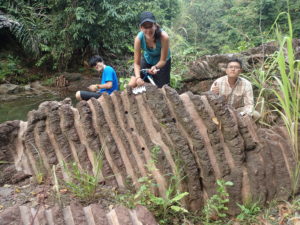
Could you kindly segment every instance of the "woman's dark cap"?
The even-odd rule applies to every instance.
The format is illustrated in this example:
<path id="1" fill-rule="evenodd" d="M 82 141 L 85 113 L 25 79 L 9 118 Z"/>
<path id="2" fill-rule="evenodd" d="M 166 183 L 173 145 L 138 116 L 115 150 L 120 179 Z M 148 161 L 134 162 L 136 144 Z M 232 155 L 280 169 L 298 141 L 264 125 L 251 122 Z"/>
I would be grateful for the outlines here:
<path id="1" fill-rule="evenodd" d="M 143 23 L 148 22 L 156 23 L 155 16 L 150 12 L 142 12 L 140 15 L 140 27 Z"/>

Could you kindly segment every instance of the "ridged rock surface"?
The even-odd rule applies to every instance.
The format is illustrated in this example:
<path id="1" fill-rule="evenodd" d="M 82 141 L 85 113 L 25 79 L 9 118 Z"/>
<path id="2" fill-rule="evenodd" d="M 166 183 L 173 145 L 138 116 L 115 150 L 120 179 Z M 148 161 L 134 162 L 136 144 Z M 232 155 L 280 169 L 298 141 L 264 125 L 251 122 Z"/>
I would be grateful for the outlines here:
<path id="1" fill-rule="evenodd" d="M 226 105 L 224 99 L 208 93 L 204 95 L 194 95 L 190 92 L 179 95 L 176 91 L 168 87 L 160 89 L 149 85 L 145 94 L 133 95 L 129 90 L 121 93 L 116 91 L 111 95 L 104 95 L 100 98 L 79 102 L 75 108 L 71 105 L 69 99 L 62 102 L 51 101 L 42 103 L 37 110 L 29 113 L 27 122 L 19 121 L 10 121 L 0 125 L 0 161 L 15 162 L 11 164 L 0 164 L 0 185 L 7 183 L 12 183 L 32 175 L 38 174 L 42 167 L 49 172 L 53 165 L 61 164 L 63 160 L 70 162 L 75 162 L 92 173 L 95 172 L 95 153 L 102 149 L 104 153 L 103 168 L 101 177 L 107 184 L 125 189 L 129 178 L 134 188 L 139 189 L 138 179 L 151 173 L 154 180 L 158 185 L 157 190 L 152 190 L 161 196 L 165 196 L 171 175 L 176 173 L 179 169 L 184 177 L 181 181 L 180 190 L 190 192 L 184 202 L 185 206 L 191 210 L 201 209 L 207 199 L 216 193 L 216 179 L 231 181 L 235 184 L 227 189 L 230 195 L 229 213 L 234 214 L 238 212 L 237 203 L 241 204 L 248 201 L 259 201 L 263 203 L 276 198 L 287 199 L 291 191 L 291 179 L 295 162 L 286 134 L 283 129 L 257 129 L 250 117 L 241 117 Z M 62 173 L 64 179 L 69 180 L 67 173 Z"/>
<path id="2" fill-rule="evenodd" d="M 134 225 L 138 224 L 157 225 L 153 216 L 145 207 L 141 206 L 136 207 L 134 210 L 130 210 L 122 206 L 118 206 L 111 210 L 107 211 L 97 204 L 93 204 L 86 207 L 77 204 L 73 204 L 62 209 L 57 206 L 46 210 L 43 206 L 36 208 L 30 208 L 26 206 L 15 206 L 5 210 L 4 212 L 0 214 L 0 225 L 19 225 L 21 224 L 26 225 Z"/>

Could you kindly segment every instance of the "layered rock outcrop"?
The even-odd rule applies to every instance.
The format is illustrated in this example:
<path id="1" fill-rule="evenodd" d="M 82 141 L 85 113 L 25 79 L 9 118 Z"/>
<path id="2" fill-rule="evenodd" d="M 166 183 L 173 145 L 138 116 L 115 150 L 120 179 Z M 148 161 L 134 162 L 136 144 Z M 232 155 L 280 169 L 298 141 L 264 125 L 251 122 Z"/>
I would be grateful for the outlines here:
<path id="1" fill-rule="evenodd" d="M 183 75 L 183 91 L 191 91 L 195 94 L 201 94 L 201 93 L 209 90 L 211 85 L 215 79 L 225 75 L 225 71 L 227 64 L 228 60 L 233 58 L 237 58 L 241 60 L 243 64 L 243 68 L 244 72 L 250 72 L 254 70 L 262 67 L 266 59 L 279 50 L 278 42 L 269 42 L 257 47 L 248 50 L 243 52 L 238 53 L 226 54 L 206 55 L 201 57 L 194 61 L 189 64 L 189 72 L 184 74 Z M 293 39 L 293 46 L 294 54 L 296 59 L 300 59 L 300 39 Z"/>
<path id="2" fill-rule="evenodd" d="M 227 189 L 230 195 L 229 213 L 234 214 L 238 212 L 237 203 L 241 204 L 248 201 L 259 201 L 263 203 L 275 198 L 286 199 L 290 196 L 292 176 L 295 164 L 292 150 L 288 142 L 288 137 L 283 129 L 258 129 L 249 117 L 242 117 L 226 105 L 224 99 L 209 93 L 202 95 L 195 95 L 189 92 L 180 95 L 168 86 L 161 89 L 148 85 L 146 93 L 135 95 L 131 94 L 130 90 L 123 92 L 115 92 L 111 95 L 104 94 L 101 98 L 81 101 L 74 108 L 68 99 L 61 102 L 50 101 L 42 103 L 37 110 L 31 111 L 28 115 L 28 121 L 10 121 L 0 125 L 0 161 L 11 162 L 0 164 L 0 185 L 5 183 L 16 182 L 21 179 L 39 174 L 40 170 L 49 171 L 53 165 L 62 164 L 63 161 L 76 162 L 91 173 L 95 172 L 95 153 L 104 150 L 103 169 L 101 175 L 101 179 L 111 186 L 126 188 L 129 181 L 137 190 L 139 186 L 138 178 L 152 174 L 153 181 L 158 184 L 156 192 L 159 196 L 164 196 L 172 175 L 180 173 L 183 178 L 180 184 L 180 190 L 190 192 L 184 202 L 187 208 L 191 210 L 201 209 L 207 199 L 216 193 L 216 179 L 231 181 L 235 184 Z M 69 179 L 68 175 L 62 170 L 62 176 L 65 180 Z"/>
<path id="3" fill-rule="evenodd" d="M 153 216 L 144 206 L 137 206 L 136 209 L 130 210 L 122 206 L 119 206 L 111 210 L 104 209 L 101 205 L 93 204 L 86 207 L 77 204 L 73 204 L 62 209 L 57 206 L 47 209 L 43 206 L 36 208 L 30 208 L 26 206 L 15 206 L 8 209 L 0 214 L 0 221 L 2 225 L 17 225 L 22 224 L 26 225 L 32 224 L 55 225 L 122 225 L 146 224 L 149 225 L 157 225 Z"/>

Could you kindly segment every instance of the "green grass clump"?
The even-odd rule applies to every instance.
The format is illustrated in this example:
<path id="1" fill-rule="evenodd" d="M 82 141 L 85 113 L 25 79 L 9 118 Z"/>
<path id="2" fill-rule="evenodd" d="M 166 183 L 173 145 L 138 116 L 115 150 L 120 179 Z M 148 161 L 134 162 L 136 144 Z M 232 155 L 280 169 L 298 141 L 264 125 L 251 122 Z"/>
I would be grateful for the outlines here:
<path id="1" fill-rule="evenodd" d="M 94 166 L 95 164 L 94 172 L 95 173 L 91 174 L 86 170 L 82 169 L 76 162 L 70 163 L 72 164 L 63 163 L 64 167 L 64 169 L 70 178 L 70 180 L 65 182 L 66 187 L 77 197 L 84 201 L 90 201 L 94 199 L 96 194 L 96 192 L 100 179 L 100 174 L 102 170 L 103 164 L 103 150 L 101 150 L 99 154 L 95 154 L 95 161 Z"/>

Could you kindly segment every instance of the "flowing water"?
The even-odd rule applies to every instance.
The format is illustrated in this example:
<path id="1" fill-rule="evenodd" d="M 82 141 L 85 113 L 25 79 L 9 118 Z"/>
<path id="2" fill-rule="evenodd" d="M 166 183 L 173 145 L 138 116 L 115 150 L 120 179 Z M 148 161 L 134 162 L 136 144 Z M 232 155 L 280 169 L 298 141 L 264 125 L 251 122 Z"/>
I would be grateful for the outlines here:
<path id="1" fill-rule="evenodd" d="M 2 102 L 0 104 L 0 123 L 2 123 L 9 120 L 21 120 L 26 121 L 27 119 L 27 113 L 32 110 L 37 109 L 40 104 L 45 101 L 52 101 L 56 100 L 58 101 L 62 100 L 67 97 L 71 97 L 74 106 L 75 103 L 76 105 L 76 100 L 73 98 L 74 94 L 73 93 L 69 93 L 69 95 L 63 95 L 65 96 L 49 94 L 39 95 L 24 97 L 12 101 Z"/>

